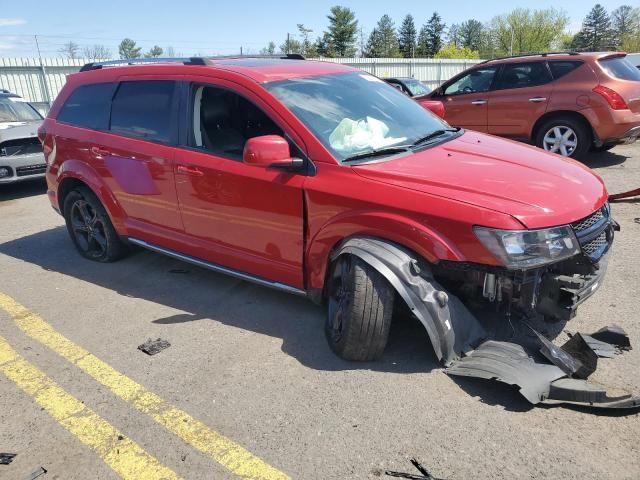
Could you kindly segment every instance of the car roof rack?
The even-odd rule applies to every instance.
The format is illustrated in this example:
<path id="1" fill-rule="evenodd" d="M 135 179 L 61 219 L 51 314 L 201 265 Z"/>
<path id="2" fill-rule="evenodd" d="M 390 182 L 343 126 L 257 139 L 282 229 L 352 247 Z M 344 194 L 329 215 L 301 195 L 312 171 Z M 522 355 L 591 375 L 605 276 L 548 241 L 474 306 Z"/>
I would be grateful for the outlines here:
<path id="1" fill-rule="evenodd" d="M 0 93 L 5 94 L 10 94 L 13 93 L 8 90 L 3 88 L 2 88 L 0 89 Z"/>
<path id="2" fill-rule="evenodd" d="M 490 59 L 485 60 L 478 64 L 483 64 L 488 62 L 513 58 L 517 58 L 533 56 L 540 56 L 545 57 L 551 55 L 579 55 L 579 52 L 571 51 L 558 51 L 554 52 L 534 52 L 515 55 L 498 57 Z"/>
<path id="3" fill-rule="evenodd" d="M 163 58 L 159 57 L 151 58 L 139 58 L 104 61 L 87 63 L 81 67 L 80 72 L 96 70 L 111 66 L 124 66 L 159 63 L 181 63 L 185 65 L 196 65 L 200 66 L 207 65 L 213 65 L 216 60 L 237 59 L 272 59 L 295 60 L 305 60 L 304 55 L 293 53 L 279 55 L 238 55 L 222 56 L 200 57 L 187 57 L 181 58 L 177 57 Z"/>

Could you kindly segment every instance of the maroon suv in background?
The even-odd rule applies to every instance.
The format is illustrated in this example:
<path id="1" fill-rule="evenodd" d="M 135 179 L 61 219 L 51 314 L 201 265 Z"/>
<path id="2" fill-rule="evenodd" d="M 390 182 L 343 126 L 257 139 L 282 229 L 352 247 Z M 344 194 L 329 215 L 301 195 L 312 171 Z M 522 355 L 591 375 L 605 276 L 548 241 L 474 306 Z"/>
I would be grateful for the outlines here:
<path id="1" fill-rule="evenodd" d="M 543 54 L 504 58 L 482 62 L 452 78 L 429 95 L 431 99 L 443 101 L 445 108 L 445 119 L 452 125 L 530 142 L 545 150 L 565 156 L 580 158 L 589 150 L 606 150 L 618 144 L 634 142 L 640 135 L 640 71 L 627 60 L 625 52 L 605 53 L 581 53 Z"/>

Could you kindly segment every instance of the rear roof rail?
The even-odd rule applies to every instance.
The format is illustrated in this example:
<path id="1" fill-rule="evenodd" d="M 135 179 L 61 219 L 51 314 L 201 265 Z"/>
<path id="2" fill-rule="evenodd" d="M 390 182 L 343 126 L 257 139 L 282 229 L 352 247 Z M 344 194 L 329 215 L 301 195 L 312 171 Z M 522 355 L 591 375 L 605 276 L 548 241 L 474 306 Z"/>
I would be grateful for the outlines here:
<path id="1" fill-rule="evenodd" d="M 114 66 L 126 66 L 143 64 L 166 63 L 181 63 L 185 65 L 213 65 L 216 60 L 235 59 L 249 59 L 256 58 L 294 60 L 305 60 L 304 55 L 292 53 L 294 54 L 272 55 L 245 55 L 223 56 L 201 57 L 169 58 L 143 58 L 123 59 L 88 63 L 81 67 L 80 72 L 102 69 L 103 67 Z"/>
<path id="2" fill-rule="evenodd" d="M 554 52 L 536 52 L 526 53 L 515 55 L 498 57 L 490 59 L 484 61 L 479 63 L 480 64 L 488 63 L 489 62 L 499 60 L 503 60 L 513 58 L 517 58 L 533 56 L 539 56 L 546 57 L 550 55 L 579 55 L 579 52 L 571 51 L 558 51 Z"/>

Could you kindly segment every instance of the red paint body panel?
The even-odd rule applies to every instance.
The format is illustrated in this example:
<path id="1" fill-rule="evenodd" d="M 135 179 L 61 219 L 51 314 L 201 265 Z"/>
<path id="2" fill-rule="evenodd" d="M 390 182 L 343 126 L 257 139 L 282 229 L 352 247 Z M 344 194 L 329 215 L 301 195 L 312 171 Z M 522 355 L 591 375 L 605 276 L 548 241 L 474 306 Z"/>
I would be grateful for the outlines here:
<path id="1" fill-rule="evenodd" d="M 445 118 L 445 109 L 444 104 L 440 101 L 436 100 L 432 100 L 425 96 L 420 97 L 414 97 L 414 99 L 421 105 L 428 110 L 429 110 L 439 117 L 441 118 Z"/>
<path id="2" fill-rule="evenodd" d="M 235 65 L 195 66 L 168 64 L 108 68 L 71 75 L 44 123 L 45 141 L 49 147 L 47 177 L 50 201 L 58 207 L 58 190 L 64 179 L 75 178 L 87 184 L 103 202 L 119 234 L 132 237 L 263 278 L 303 289 L 322 289 L 331 251 L 345 237 L 367 235 L 388 239 L 412 249 L 430 262 L 448 260 L 500 265 L 472 233 L 474 224 L 504 229 L 537 228 L 569 223 L 589 215 L 606 201 L 607 192 L 600 178 L 581 164 L 524 145 L 472 132 L 417 153 L 354 166 L 341 165 L 295 116 L 259 84 L 269 80 L 351 71 L 349 67 L 323 62 L 289 62 L 256 67 Z M 268 115 L 315 165 L 315 173 L 309 176 L 255 166 L 203 152 L 64 125 L 54 120 L 61 106 L 77 85 L 140 78 L 173 80 L 225 87 L 252 101 Z"/>

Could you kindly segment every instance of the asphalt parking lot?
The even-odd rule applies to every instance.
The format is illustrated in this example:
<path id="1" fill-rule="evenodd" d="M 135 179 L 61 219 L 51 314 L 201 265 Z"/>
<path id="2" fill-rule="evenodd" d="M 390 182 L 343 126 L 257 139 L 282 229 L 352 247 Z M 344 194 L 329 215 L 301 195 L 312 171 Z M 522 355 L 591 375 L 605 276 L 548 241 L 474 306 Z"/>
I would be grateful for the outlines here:
<path id="1" fill-rule="evenodd" d="M 436 477 L 449 479 L 496 478 L 640 479 L 640 413 L 592 412 L 583 408 L 533 407 L 515 391 L 498 383 L 448 377 L 438 365 L 425 334 L 419 325 L 406 320 L 394 324 L 388 348 L 381 362 L 359 364 L 345 362 L 332 355 L 323 336 L 324 311 L 305 300 L 249 284 L 141 250 L 118 263 L 101 265 L 84 260 L 73 249 L 62 220 L 49 206 L 42 182 L 0 187 L 0 451 L 18 454 L 9 465 L 0 465 L 0 478 L 24 479 L 41 466 L 48 471 L 42 479 L 108 479 L 131 474 L 135 478 L 175 478 L 356 479 L 385 478 L 384 469 L 412 472 L 408 458 L 417 457 Z M 640 204 L 637 199 L 614 204 L 613 213 L 620 225 L 605 284 L 565 328 L 589 333 L 613 322 L 624 327 L 636 348 L 614 359 L 601 361 L 595 379 L 603 384 L 640 393 Z M 640 144 L 592 155 L 585 163 L 604 177 L 611 194 L 640 187 Z M 172 346 L 149 357 L 136 348 L 148 339 L 166 338 Z"/>

